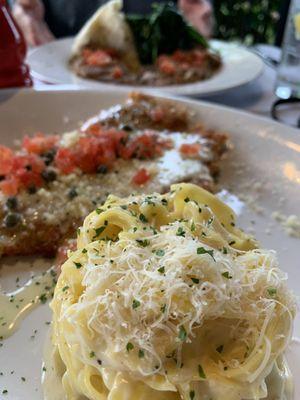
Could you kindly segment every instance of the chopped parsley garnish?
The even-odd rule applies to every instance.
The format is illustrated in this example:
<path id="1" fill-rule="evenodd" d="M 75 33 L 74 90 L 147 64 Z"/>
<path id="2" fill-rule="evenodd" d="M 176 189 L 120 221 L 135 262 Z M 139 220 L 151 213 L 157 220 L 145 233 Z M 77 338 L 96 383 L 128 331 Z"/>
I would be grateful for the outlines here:
<path id="1" fill-rule="evenodd" d="M 93 351 L 91 351 L 89 355 L 91 357 L 89 358 L 94 358 L 95 356 L 95 352 Z"/>
<path id="2" fill-rule="evenodd" d="M 163 205 L 167 205 L 168 203 L 169 202 L 165 199 L 162 199 L 161 202 Z"/>
<path id="3" fill-rule="evenodd" d="M 189 196 L 188 198 L 187 196 L 184 200 L 184 202 L 188 203 L 190 200 Z"/>
<path id="4" fill-rule="evenodd" d="M 181 325 L 179 329 L 179 332 L 178 337 L 181 341 L 185 341 L 187 336 L 187 333 L 183 325 Z"/>
<path id="5" fill-rule="evenodd" d="M 235 244 L 236 243 L 234 240 L 230 242 L 229 243 L 230 246 Z"/>
<path id="6" fill-rule="evenodd" d="M 180 227 L 177 229 L 176 236 L 180 236 L 185 237 L 185 232 L 182 227 Z"/>
<path id="7" fill-rule="evenodd" d="M 165 274 L 165 267 L 163 266 L 159 268 L 158 267 L 157 271 L 163 274 L 164 272 Z"/>
<path id="8" fill-rule="evenodd" d="M 160 249 L 156 251 L 156 255 L 160 257 L 164 256 L 165 255 L 165 251 L 162 249 Z"/>
<path id="9" fill-rule="evenodd" d="M 62 289 L 63 293 L 64 292 L 69 289 L 69 286 L 64 286 Z"/>
<path id="10" fill-rule="evenodd" d="M 82 264 L 78 262 L 73 262 L 77 269 L 80 269 L 82 266 Z"/>
<path id="11" fill-rule="evenodd" d="M 209 254 L 214 260 L 215 262 L 213 250 L 208 250 L 203 247 L 198 247 L 197 250 L 197 254 Z"/>
<path id="12" fill-rule="evenodd" d="M 127 210 L 127 205 L 122 205 L 120 206 L 123 210 Z"/>
<path id="13" fill-rule="evenodd" d="M 218 353 L 222 353 L 223 351 L 224 346 L 222 345 L 221 345 L 217 347 L 216 350 Z"/>
<path id="14" fill-rule="evenodd" d="M 274 297 L 275 297 L 277 293 L 277 289 L 273 287 L 271 287 L 267 289 L 267 291 L 269 295 L 269 296 Z"/>
<path id="15" fill-rule="evenodd" d="M 166 304 L 164 304 L 161 308 L 161 312 L 164 313 L 166 310 Z"/>
<path id="16" fill-rule="evenodd" d="M 198 367 L 198 371 L 200 378 L 205 379 L 206 379 L 206 376 L 204 371 L 201 365 L 199 363 Z"/>
<path id="17" fill-rule="evenodd" d="M 46 294 L 41 294 L 43 295 L 40 295 L 39 299 L 42 304 L 45 304 L 47 302 L 47 298 Z"/>
<path id="18" fill-rule="evenodd" d="M 102 226 L 100 227 L 93 230 L 95 230 L 95 234 L 93 238 L 93 239 L 99 236 L 106 228 L 106 226 Z"/>
<path id="19" fill-rule="evenodd" d="M 223 253 L 224 254 L 228 254 L 228 251 L 226 247 L 223 247 L 223 251 L 222 249 Z"/>
<path id="20" fill-rule="evenodd" d="M 194 232 L 196 227 L 195 226 L 194 220 L 191 225 L 191 231 Z"/>
<path id="21" fill-rule="evenodd" d="M 79 227 L 77 230 L 77 235 L 79 236 L 81 232 Z"/>
<path id="22" fill-rule="evenodd" d="M 129 353 L 129 351 L 133 350 L 134 347 L 132 343 L 130 342 L 128 342 L 126 346 L 126 349 Z"/>
<path id="23" fill-rule="evenodd" d="M 135 299 L 134 299 L 132 303 L 132 308 L 135 309 L 139 307 L 141 305 L 140 301 L 139 301 Z"/>
<path id="24" fill-rule="evenodd" d="M 148 221 L 148 220 L 145 216 L 145 215 L 141 213 L 139 216 L 140 221 L 144 223 L 147 223 Z"/>
<path id="25" fill-rule="evenodd" d="M 144 358 L 144 351 L 140 349 L 138 353 L 138 357 L 140 358 Z"/>
<path id="26" fill-rule="evenodd" d="M 97 209 L 95 210 L 97 214 L 101 214 L 104 210 L 99 208 L 95 208 Z"/>
<path id="27" fill-rule="evenodd" d="M 87 249 L 85 247 L 82 251 L 83 254 L 87 253 Z"/>
<path id="28" fill-rule="evenodd" d="M 232 276 L 230 275 L 228 271 L 224 272 L 223 271 L 222 276 L 227 279 L 232 279 Z"/>
<path id="29" fill-rule="evenodd" d="M 191 280 L 196 284 L 200 283 L 199 282 L 199 279 L 197 278 L 193 278 L 192 276 Z"/>
<path id="30" fill-rule="evenodd" d="M 192 390 L 191 392 L 190 390 L 189 397 L 190 395 L 190 400 L 194 400 L 195 396 L 195 392 Z"/>
<path id="31" fill-rule="evenodd" d="M 8 390 L 4 389 L 2 392 L 2 394 L 7 394 L 8 392 Z"/>
<path id="32" fill-rule="evenodd" d="M 147 247 L 150 243 L 150 241 L 146 239 L 142 240 L 140 239 L 136 239 L 136 241 L 139 245 L 143 247 Z"/>
<path id="33" fill-rule="evenodd" d="M 24 383 L 26 380 L 26 378 L 25 377 L 21 377 L 21 379 Z"/>

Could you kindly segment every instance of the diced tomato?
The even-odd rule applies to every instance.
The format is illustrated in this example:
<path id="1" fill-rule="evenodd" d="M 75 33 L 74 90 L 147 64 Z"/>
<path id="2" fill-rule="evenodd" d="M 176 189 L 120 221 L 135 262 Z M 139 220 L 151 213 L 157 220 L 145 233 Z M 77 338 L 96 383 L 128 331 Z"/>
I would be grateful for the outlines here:
<path id="1" fill-rule="evenodd" d="M 41 154 L 51 149 L 57 144 L 59 137 L 56 135 L 51 135 L 47 136 L 42 133 L 38 132 L 34 137 L 30 137 L 26 136 L 24 137 L 22 145 L 24 149 L 28 151 L 30 153 Z"/>
<path id="2" fill-rule="evenodd" d="M 112 73 L 112 77 L 115 79 L 120 79 L 123 75 L 124 74 L 122 68 L 118 66 L 117 66 L 113 69 Z"/>
<path id="3" fill-rule="evenodd" d="M 72 172 L 73 172 L 76 167 L 76 165 L 73 153 L 67 148 L 59 148 L 55 156 L 55 160 L 54 161 L 57 168 L 64 174 L 68 174 Z"/>
<path id="4" fill-rule="evenodd" d="M 133 176 L 132 180 L 132 184 L 133 183 L 137 185 L 142 185 L 149 181 L 151 179 L 151 175 L 149 173 L 145 168 L 142 168 L 137 171 L 137 173 Z"/>
<path id="5" fill-rule="evenodd" d="M 201 146 L 199 143 L 195 143 L 191 144 L 186 143 L 181 145 L 179 150 L 184 156 L 194 158 L 192 157 L 197 157 L 201 148 Z"/>
<path id="6" fill-rule="evenodd" d="M 8 174 L 11 170 L 12 166 L 12 162 L 14 154 L 12 150 L 6 146 L 0 145 L 0 175 L 4 175 Z"/>
<path id="7" fill-rule="evenodd" d="M 18 155 L 14 157 L 13 164 L 13 168 L 14 176 L 19 183 L 19 188 L 27 188 L 33 186 L 39 187 L 43 185 L 43 180 L 41 176 L 41 173 L 45 167 L 45 165 L 42 159 L 36 155 L 32 154 L 26 155 Z"/>
<path id="8" fill-rule="evenodd" d="M 112 61 L 112 57 L 107 51 L 103 50 L 96 50 L 84 49 L 83 52 L 83 56 L 85 63 L 91 66 L 97 66 L 101 67 L 109 65 Z"/>
<path id="9" fill-rule="evenodd" d="M 153 122 L 161 122 L 163 119 L 165 115 L 165 112 L 162 107 L 158 106 L 156 107 L 150 111 L 150 116 Z"/>
<path id="10" fill-rule="evenodd" d="M 158 57 L 157 62 L 158 67 L 161 72 L 167 75 L 174 75 L 176 71 L 176 66 L 175 62 L 168 56 L 162 55 Z"/>
<path id="11" fill-rule="evenodd" d="M 18 192 L 19 184 L 17 179 L 13 177 L 9 178 L 8 178 L 0 182 L 0 190 L 7 196 L 15 196 Z"/>

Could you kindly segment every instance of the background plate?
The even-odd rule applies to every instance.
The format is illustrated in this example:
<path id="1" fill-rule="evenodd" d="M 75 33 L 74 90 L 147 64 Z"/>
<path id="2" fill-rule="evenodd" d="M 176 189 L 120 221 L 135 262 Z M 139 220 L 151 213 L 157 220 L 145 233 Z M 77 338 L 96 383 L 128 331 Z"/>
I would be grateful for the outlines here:
<path id="1" fill-rule="evenodd" d="M 287 235 L 280 224 L 272 219 L 272 213 L 278 211 L 285 215 L 295 214 L 300 216 L 300 131 L 248 114 L 202 102 L 175 100 L 187 104 L 207 126 L 228 132 L 233 147 L 227 159 L 223 161 L 220 185 L 245 202 L 237 202 L 243 214 L 239 216 L 239 224 L 246 230 L 254 232 L 264 247 L 277 249 L 282 269 L 289 273 L 289 285 L 299 296 L 300 292 L 300 271 L 299 252 L 300 240 Z M 48 133 L 69 130 L 77 126 L 80 121 L 98 112 L 100 108 L 124 101 L 127 93 L 115 91 L 96 92 L 92 91 L 68 92 L 34 92 L 30 90 L 23 90 L 18 92 L 0 92 L 0 121 L 1 143 L 12 144 L 13 140 L 38 130 Z M 19 331 L 9 339 L 5 340 L 0 348 L 0 383 L 0 398 L 4 400 L 43 400 L 40 381 L 43 345 L 48 328 L 47 322 L 51 317 L 48 305 L 41 305 L 23 322 Z M 300 398 L 300 353 L 300 342 L 293 339 L 288 355 L 295 380 L 296 389 L 295 400 Z M 12 265 L 5 267 L 2 260 L 2 270 L 0 270 L 0 281 L 4 288 L 15 285 L 16 275 L 23 274 L 19 267 Z M 300 337 L 300 323 L 297 317 L 294 335 Z M 41 261 L 34 269 L 43 269 L 45 263 Z M 1 394 L 4 389 L 9 390 L 5 396 Z M 24 383 L 20 377 L 26 378 Z"/>
<path id="2" fill-rule="evenodd" d="M 183 85 L 165 86 L 154 90 L 158 91 L 163 90 L 171 94 L 184 95 L 207 95 L 215 93 L 242 85 L 251 81 L 260 75 L 263 69 L 263 63 L 259 57 L 244 48 L 231 43 L 213 40 L 211 43 L 216 50 L 220 51 L 224 64 L 220 71 L 215 74 L 212 78 L 196 83 Z M 36 48 L 30 51 L 28 57 L 28 63 L 34 77 L 47 82 L 57 84 L 74 84 L 80 87 L 84 87 L 104 90 L 108 88 L 115 88 L 125 90 L 131 89 L 138 90 L 153 90 L 153 88 L 148 88 L 136 86 L 118 85 L 107 83 L 103 83 L 87 79 L 76 77 L 68 67 L 68 60 L 70 56 L 73 38 L 68 38 L 55 41 Z"/>

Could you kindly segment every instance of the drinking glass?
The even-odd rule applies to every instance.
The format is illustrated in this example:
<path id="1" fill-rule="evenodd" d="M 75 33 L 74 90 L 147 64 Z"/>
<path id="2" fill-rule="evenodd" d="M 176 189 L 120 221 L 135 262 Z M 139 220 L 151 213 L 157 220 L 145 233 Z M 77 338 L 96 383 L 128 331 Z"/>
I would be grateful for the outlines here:
<path id="1" fill-rule="evenodd" d="M 300 98 L 300 0 L 292 0 L 290 6 L 283 40 L 281 61 L 278 67 L 275 92 L 278 97 L 284 99 L 288 99 L 292 97 Z"/>

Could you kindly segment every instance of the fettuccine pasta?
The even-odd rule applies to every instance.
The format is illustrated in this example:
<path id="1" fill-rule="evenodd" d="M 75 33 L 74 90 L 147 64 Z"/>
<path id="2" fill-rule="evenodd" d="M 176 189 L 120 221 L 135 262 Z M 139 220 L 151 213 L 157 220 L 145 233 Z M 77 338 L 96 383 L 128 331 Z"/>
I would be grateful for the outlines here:
<path id="1" fill-rule="evenodd" d="M 110 195 L 105 204 L 90 214 L 78 232 L 77 250 L 71 254 L 62 268 L 52 303 L 53 315 L 52 344 L 63 365 L 62 378 L 63 388 L 66 400 L 85 399 L 92 400 L 223 400 L 262 399 L 268 395 L 268 377 L 284 363 L 282 356 L 290 337 L 295 309 L 295 299 L 286 286 L 286 275 L 279 269 L 275 252 L 258 248 L 257 242 L 235 226 L 235 216 L 232 210 L 211 194 L 193 184 L 176 184 L 166 195 L 134 196 L 123 199 Z"/>

